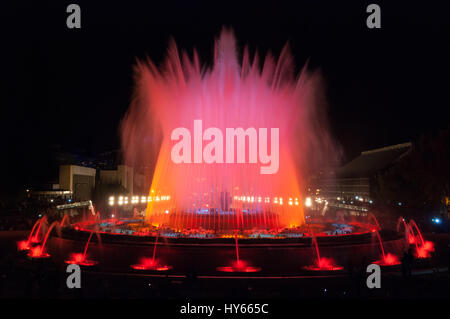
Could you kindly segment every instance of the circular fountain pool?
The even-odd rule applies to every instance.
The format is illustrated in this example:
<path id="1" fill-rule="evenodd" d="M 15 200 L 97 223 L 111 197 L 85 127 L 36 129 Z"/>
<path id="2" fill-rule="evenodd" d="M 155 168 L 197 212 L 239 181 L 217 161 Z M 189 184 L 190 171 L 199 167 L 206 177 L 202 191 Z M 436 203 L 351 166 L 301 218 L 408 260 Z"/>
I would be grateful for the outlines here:
<path id="1" fill-rule="evenodd" d="M 249 230 L 221 232 L 208 231 L 201 229 L 178 230 L 152 226 L 139 219 L 111 219 L 78 223 L 62 227 L 58 233 L 56 228 L 52 230 L 44 251 L 54 263 L 73 263 L 103 271 L 120 273 L 167 272 L 185 274 L 250 273 L 269 275 L 292 275 L 302 273 L 340 271 L 366 263 L 379 260 L 382 253 L 399 256 L 405 248 L 405 237 L 393 231 L 379 230 L 374 225 L 358 222 L 346 223 L 327 220 L 315 220 L 301 227 L 275 230 Z"/>

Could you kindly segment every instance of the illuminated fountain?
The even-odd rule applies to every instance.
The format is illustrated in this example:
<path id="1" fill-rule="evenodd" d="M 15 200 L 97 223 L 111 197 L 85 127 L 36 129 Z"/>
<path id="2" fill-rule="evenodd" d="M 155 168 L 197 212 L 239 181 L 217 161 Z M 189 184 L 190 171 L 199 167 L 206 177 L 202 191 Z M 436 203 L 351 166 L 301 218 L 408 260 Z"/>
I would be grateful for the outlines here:
<path id="1" fill-rule="evenodd" d="M 221 272 L 244 272 L 242 273 L 257 272 L 261 270 L 261 268 L 259 267 L 255 267 L 250 265 L 245 261 L 240 259 L 239 252 L 238 238 L 238 234 L 236 230 L 235 235 L 235 245 L 236 259 L 232 264 L 231 266 L 225 266 L 217 267 L 217 270 Z"/>
<path id="2" fill-rule="evenodd" d="M 397 256 L 391 253 L 385 253 L 385 249 L 379 231 L 381 229 L 377 219 L 376 218 L 371 212 L 369 215 L 369 219 L 372 219 L 375 223 L 375 228 L 372 229 L 372 232 L 374 232 L 378 241 L 381 252 L 381 259 L 374 262 L 377 264 L 381 266 L 394 266 L 400 264 L 400 261 L 399 261 Z"/>
<path id="3" fill-rule="evenodd" d="M 405 237 L 405 241 L 410 245 L 415 245 L 415 254 L 416 258 L 425 259 L 431 257 L 431 253 L 434 252 L 434 242 L 424 240 L 423 236 L 418 226 L 415 221 L 411 219 L 408 224 L 404 218 L 400 217 L 397 224 L 397 232 L 400 232 L 401 228 L 400 227 L 402 224 L 403 226 Z"/>
<path id="4" fill-rule="evenodd" d="M 419 228 L 415 221 L 411 219 L 408 226 L 414 238 L 414 242 L 416 246 L 416 257 L 419 258 L 429 258 L 434 250 L 434 243 L 430 241 L 425 241 Z M 418 242 L 418 241 L 420 241 L 420 247 Z"/>
<path id="5" fill-rule="evenodd" d="M 252 60 L 248 48 L 244 50 L 242 62 L 238 62 L 236 42 L 232 32 L 224 30 L 216 43 L 214 61 L 212 68 L 201 67 L 196 51 L 191 59 L 187 54 L 180 55 L 174 42 L 170 43 L 167 59 L 161 68 L 157 68 L 152 61 L 139 62 L 135 69 L 136 87 L 131 106 L 122 123 L 122 140 L 126 162 L 133 167 L 154 165 L 150 192 L 151 199 L 147 207 L 146 220 L 156 226 L 167 220 L 167 225 L 174 229 L 211 229 L 219 233 L 231 232 L 235 229 L 276 229 L 301 226 L 304 222 L 302 202 L 303 176 L 312 163 L 318 163 L 320 155 L 332 150 L 332 143 L 327 130 L 322 130 L 325 123 L 321 117 L 320 78 L 317 73 L 308 73 L 305 67 L 297 78 L 293 72 L 294 67 L 288 47 L 284 48 L 277 62 L 270 54 L 265 59 L 261 69 L 257 53 Z M 174 154 L 183 160 L 179 163 L 174 162 Z"/>
<path id="6" fill-rule="evenodd" d="M 58 221 L 54 221 L 49 227 L 43 240 L 42 245 L 38 245 L 31 248 L 28 254 L 29 257 L 33 258 L 37 258 L 41 259 L 42 258 L 47 258 L 51 255 L 47 253 L 45 249 L 46 244 L 50 234 L 54 227 L 59 226 L 60 226 L 60 222 Z"/>
<path id="7" fill-rule="evenodd" d="M 374 230 L 377 236 L 378 243 L 382 253 L 381 258 L 380 260 L 375 261 L 375 263 L 381 266 L 394 266 L 400 264 L 400 262 L 398 259 L 398 257 L 390 253 L 385 254 L 385 250 L 383 244 L 383 243 L 378 230 Z"/>
<path id="8" fill-rule="evenodd" d="M 84 266 L 93 266 L 97 264 L 98 262 L 93 260 L 87 259 L 87 251 L 92 237 L 94 233 L 96 233 L 99 244 L 101 241 L 98 231 L 92 230 L 86 243 L 83 253 L 73 253 L 70 255 L 70 259 L 65 261 L 65 263 L 70 264 L 76 264 Z"/>
<path id="9" fill-rule="evenodd" d="M 317 242 L 317 238 L 314 233 L 313 231 L 312 233 L 312 245 L 314 249 L 315 257 L 316 255 L 315 263 L 314 265 L 305 267 L 303 268 L 307 270 L 318 271 L 336 271 L 341 270 L 344 268 L 341 266 L 336 265 L 333 259 L 329 258 L 321 257 L 319 250 L 319 247 Z"/>
<path id="10" fill-rule="evenodd" d="M 44 216 L 43 217 L 37 220 L 33 226 L 31 230 L 27 240 L 19 241 L 18 244 L 18 249 L 22 251 L 26 251 L 30 249 L 32 244 L 36 244 L 40 242 L 40 238 L 39 238 L 42 226 L 42 224 L 47 222 L 47 218 L 48 217 Z"/>
<path id="11" fill-rule="evenodd" d="M 416 243 L 414 235 L 411 231 L 410 226 L 403 217 L 399 217 L 396 228 L 398 233 L 400 233 L 401 229 L 401 226 L 403 226 L 404 233 L 405 237 L 405 241 L 409 244 L 414 244 Z"/>
<path id="12" fill-rule="evenodd" d="M 158 239 L 160 236 L 159 232 L 157 232 L 154 243 L 153 248 L 153 253 L 152 258 L 148 258 L 144 257 L 140 258 L 139 262 L 140 263 L 131 265 L 131 268 L 135 270 L 145 270 L 162 271 L 166 271 L 171 269 L 173 267 L 166 265 L 162 265 L 158 259 L 156 259 L 156 253 L 158 241 Z"/>
<path id="13" fill-rule="evenodd" d="M 398 233 L 381 229 L 375 217 L 371 216 L 377 227 L 360 221 L 346 222 L 342 213 L 328 219 L 326 210 L 315 220 L 305 221 L 303 203 L 311 206 L 311 198 L 304 198 L 306 172 L 332 163 L 337 152 L 327 130 L 320 73 L 308 71 L 306 65 L 297 76 L 288 45 L 282 50 L 278 59 L 268 54 L 261 63 L 259 53 L 250 56 L 249 48 L 244 48 L 241 62 L 232 31 L 223 30 L 215 45 L 213 64 L 209 67 L 201 65 L 196 51 L 190 58 L 184 51 L 181 56 L 174 42 L 170 43 L 166 60 L 158 68 L 151 60 L 139 61 L 135 68 L 135 89 L 132 102 L 120 128 L 125 164 L 136 168 L 147 167 L 141 172 L 148 182 L 148 195 L 138 200 L 147 204 L 145 218 L 141 219 L 135 210 L 131 218 L 119 218 L 115 211 L 103 213 L 113 218 L 101 219 L 101 215 L 91 204 L 89 218 L 72 224 L 67 217 L 50 225 L 41 245 L 39 236 L 43 218 L 35 224 L 27 241 L 18 245 L 34 258 L 52 257 L 52 260 L 83 265 L 96 265 L 95 269 L 116 272 L 157 271 L 202 272 L 210 274 L 220 272 L 247 273 L 267 272 L 296 273 L 303 270 L 336 271 L 349 262 L 360 262 L 358 253 L 370 256 L 374 247 L 381 247 L 382 264 L 395 264 L 394 251 L 404 243 Z M 134 206 L 137 201 L 120 196 L 118 205 Z M 101 237 L 102 245 L 90 245 L 94 233 Z M 50 236 L 57 225 L 62 230 L 60 236 Z M 376 232 L 378 244 L 372 242 L 372 232 Z M 89 256 L 95 256 L 95 261 L 87 258 L 89 246 Z M 311 267 L 311 255 L 316 258 Z M 153 248 L 153 254 L 148 253 L 149 247 Z M 230 255 L 236 256 L 230 264 Z"/>

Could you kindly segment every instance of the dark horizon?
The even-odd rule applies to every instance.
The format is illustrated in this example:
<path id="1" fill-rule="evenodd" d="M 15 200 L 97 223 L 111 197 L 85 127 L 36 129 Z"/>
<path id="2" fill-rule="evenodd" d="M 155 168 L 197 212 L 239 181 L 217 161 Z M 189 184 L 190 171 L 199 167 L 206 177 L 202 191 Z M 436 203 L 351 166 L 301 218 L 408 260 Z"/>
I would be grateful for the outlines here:
<path id="1" fill-rule="evenodd" d="M 311 69 L 319 69 L 325 79 L 330 129 L 337 142 L 343 147 L 343 164 L 365 150 L 414 140 L 424 134 L 431 134 L 448 127 L 449 120 L 447 84 L 450 67 L 450 46 L 448 39 L 449 21 L 444 8 L 378 2 L 382 8 L 382 29 L 368 30 L 365 23 L 367 1 L 357 5 L 312 1 L 302 4 L 279 4 L 276 8 L 265 3 L 231 4 L 218 9 L 199 2 L 187 4 L 180 1 L 172 4 L 121 4 L 78 2 L 82 9 L 82 30 L 68 30 L 65 25 L 67 1 L 59 3 L 47 1 L 42 3 L 22 3 L 4 11 L 11 32 L 5 35 L 12 45 L 6 46 L 9 95 L 5 102 L 2 130 L 6 140 L 6 168 L 17 173 L 6 178 L 12 181 L 1 187 L 7 191 L 42 181 L 53 169 L 47 150 L 54 145 L 60 145 L 65 150 L 83 150 L 92 155 L 120 147 L 118 126 L 128 107 L 133 87 L 132 67 L 137 58 L 149 57 L 158 63 L 163 59 L 170 37 L 174 38 L 180 48 L 192 53 L 192 48 L 197 48 L 202 61 L 207 63 L 211 60 L 214 40 L 223 26 L 233 28 L 241 49 L 248 43 L 251 53 L 258 49 L 261 58 L 270 50 L 277 56 L 285 43 L 289 42 L 298 70 L 308 61 Z"/>

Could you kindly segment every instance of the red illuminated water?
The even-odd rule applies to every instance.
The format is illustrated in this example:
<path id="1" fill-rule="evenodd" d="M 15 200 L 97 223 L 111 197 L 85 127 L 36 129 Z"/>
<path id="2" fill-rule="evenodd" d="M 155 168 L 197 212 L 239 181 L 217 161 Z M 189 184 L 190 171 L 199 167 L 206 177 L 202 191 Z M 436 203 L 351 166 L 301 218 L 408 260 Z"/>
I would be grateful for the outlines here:
<path id="1" fill-rule="evenodd" d="M 431 252 L 435 251 L 434 250 L 434 243 L 430 241 L 425 241 L 421 232 L 418 226 L 415 221 L 411 219 L 409 223 L 409 227 L 410 227 L 412 233 L 414 233 L 413 229 L 414 231 L 415 229 L 414 241 L 416 248 L 416 257 L 419 258 L 431 258 Z M 417 240 L 417 236 L 418 238 L 420 240 Z M 419 244 L 418 242 L 420 242 L 420 246 Z"/>
<path id="2" fill-rule="evenodd" d="M 403 217 L 399 217 L 397 224 L 397 232 L 400 233 L 401 227 L 402 225 L 404 230 L 405 239 L 409 244 L 413 244 L 415 242 L 415 238 L 414 237 L 411 233 L 409 225 L 407 224 L 405 219 Z"/>
<path id="3" fill-rule="evenodd" d="M 372 231 L 376 233 L 376 235 L 382 255 L 381 254 L 381 259 L 374 262 L 375 263 L 384 266 L 392 266 L 400 264 L 398 257 L 390 253 L 385 254 L 385 251 L 383 243 L 380 235 L 379 232 L 380 227 L 378 221 L 375 216 L 371 213 L 370 212 L 369 217 L 369 218 L 373 220 L 375 223 L 376 227 Z"/>
<path id="4" fill-rule="evenodd" d="M 400 264 L 398 257 L 390 253 L 386 253 L 388 254 L 382 256 L 382 259 L 373 262 L 381 266 L 394 266 Z"/>
<path id="5" fill-rule="evenodd" d="M 184 53 L 180 54 L 174 42 L 170 43 L 166 60 L 159 68 L 151 60 L 139 61 L 135 68 L 135 90 L 133 100 L 121 126 L 122 142 L 126 163 L 134 167 L 150 167 L 140 172 L 148 179 L 150 200 L 147 208 L 146 219 L 154 225 L 166 224 L 174 229 L 240 230 L 253 228 L 272 229 L 298 226 L 304 223 L 302 191 L 306 169 L 322 166 L 324 159 L 334 158 L 334 147 L 328 133 L 324 110 L 321 80 L 318 73 L 311 73 L 305 68 L 296 76 L 292 57 L 287 46 L 282 51 L 278 59 L 268 54 L 261 64 L 257 53 L 252 58 L 247 47 L 242 54 L 237 50 L 236 39 L 231 31 L 223 30 L 215 44 L 213 64 L 209 67 L 202 65 L 195 50 L 192 57 Z M 259 129 L 266 128 L 268 133 L 268 151 L 272 146 L 270 133 L 272 128 L 279 128 L 279 170 L 274 174 L 261 174 L 262 161 L 259 152 L 255 162 L 250 163 L 249 138 L 245 142 L 245 163 L 226 163 L 226 143 L 224 134 L 222 153 L 214 138 L 214 154 L 219 162 L 207 163 L 202 155 L 213 143 L 202 136 L 208 128 L 216 128 L 225 134 L 227 128 Z M 175 142 L 170 139 L 175 128 L 186 128 L 191 134 L 191 163 L 174 163 L 170 155 Z M 194 120 L 202 120 L 202 130 L 194 132 Z M 232 149 L 236 161 L 239 150 L 236 141 Z M 198 149 L 193 146 L 196 141 L 202 146 Z"/>
<path id="6" fill-rule="evenodd" d="M 261 268 L 259 267 L 255 267 L 250 265 L 245 261 L 241 260 L 239 255 L 238 234 L 236 230 L 235 232 L 235 237 L 234 235 L 235 242 L 235 246 L 236 260 L 230 264 L 232 265 L 230 266 L 226 266 L 216 267 L 217 271 L 224 272 L 257 272 L 261 270 Z"/>
<path id="7" fill-rule="evenodd" d="M 63 227 L 65 222 L 67 221 L 68 223 L 69 219 L 69 215 L 67 213 L 65 214 L 64 215 L 60 223 L 60 226 Z"/>
<path id="8" fill-rule="evenodd" d="M 369 213 L 368 215 L 369 221 L 370 223 L 370 220 L 374 221 L 375 225 L 377 230 L 381 229 L 379 223 L 377 219 L 373 213 Z"/>
<path id="9" fill-rule="evenodd" d="M 70 255 L 70 259 L 65 261 L 65 263 L 70 264 L 76 264 L 86 266 L 92 266 L 97 264 L 98 262 L 93 260 L 87 259 L 87 251 L 92 237 L 95 231 L 100 244 L 100 236 L 98 232 L 94 230 L 93 229 L 90 233 L 89 237 L 85 245 L 83 253 L 73 253 Z"/>
<path id="10" fill-rule="evenodd" d="M 415 221 L 411 219 L 409 222 L 410 227 L 415 229 L 416 230 L 416 234 L 419 238 L 422 246 L 424 245 L 424 240 L 421 232 Z"/>
<path id="11" fill-rule="evenodd" d="M 54 227 L 61 224 L 57 221 L 54 221 L 50 226 L 47 231 L 43 241 L 41 245 L 36 246 L 30 249 L 30 251 L 28 254 L 29 257 L 36 258 L 47 258 L 51 256 L 45 251 L 45 246 L 47 242 L 49 236 Z"/>
<path id="12" fill-rule="evenodd" d="M 166 271 L 171 269 L 172 267 L 168 265 L 163 265 L 156 257 L 156 255 L 158 240 L 160 236 L 159 231 L 156 234 L 155 241 L 154 241 L 152 258 L 147 258 L 145 257 L 140 259 L 139 263 L 131 265 L 131 269 L 132 268 L 136 270 L 145 270 L 162 271 Z"/>
<path id="13" fill-rule="evenodd" d="M 304 269 L 308 270 L 319 271 L 336 271 L 341 270 L 344 268 L 342 266 L 336 265 L 335 261 L 331 258 L 325 258 L 320 256 L 319 245 L 318 247 L 317 239 L 313 231 L 311 232 L 312 236 L 312 246 L 314 247 L 315 257 L 316 255 L 315 264 L 313 265 L 304 267 Z"/>
<path id="14" fill-rule="evenodd" d="M 39 242 L 40 240 L 39 235 L 40 237 L 40 232 L 42 224 L 46 222 L 48 217 L 44 216 L 43 217 L 37 220 L 33 226 L 31 230 L 27 240 L 20 241 L 17 243 L 18 247 L 18 250 L 25 251 L 23 250 L 28 250 L 31 248 L 31 244 L 34 243 L 34 244 Z"/>
<path id="15" fill-rule="evenodd" d="M 132 268 L 136 270 L 143 270 L 162 271 L 166 271 L 171 269 L 173 267 L 166 265 L 161 265 L 159 261 L 157 259 L 149 258 L 141 258 L 138 264 L 131 265 L 131 269 Z"/>

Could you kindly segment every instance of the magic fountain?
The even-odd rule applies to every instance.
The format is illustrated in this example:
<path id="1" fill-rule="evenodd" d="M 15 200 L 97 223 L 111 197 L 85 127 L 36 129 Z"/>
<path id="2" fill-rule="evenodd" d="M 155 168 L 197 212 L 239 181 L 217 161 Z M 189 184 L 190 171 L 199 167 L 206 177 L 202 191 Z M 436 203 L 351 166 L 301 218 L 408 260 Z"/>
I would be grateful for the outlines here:
<path id="1" fill-rule="evenodd" d="M 324 164 L 324 159 L 333 158 L 334 148 L 324 118 L 320 75 L 316 72 L 310 72 L 306 65 L 297 76 L 288 45 L 282 51 L 277 61 L 270 53 L 260 65 L 258 52 L 251 59 L 248 47 L 243 50 L 242 61 L 238 60 L 236 41 L 231 31 L 223 30 L 216 42 L 212 67 L 202 66 L 195 50 L 191 58 L 186 52 L 180 55 L 174 42 L 170 43 L 167 58 L 159 69 L 151 60 L 139 61 L 135 68 L 135 90 L 130 107 L 122 122 L 121 129 L 123 149 L 126 163 L 134 167 L 155 167 L 146 177 L 151 182 L 145 218 L 113 218 L 101 220 L 95 212 L 85 221 L 71 224 L 54 222 L 43 235 L 40 227 L 47 223 L 44 218 L 36 223 L 28 239 L 19 244 L 19 249 L 27 251 L 30 258 L 51 258 L 88 267 L 92 266 L 115 271 L 244 272 L 295 273 L 299 271 L 338 271 L 350 263 L 359 264 L 363 255 L 383 265 L 395 265 L 405 243 L 401 235 L 382 230 L 375 219 L 345 223 L 342 215 L 305 222 L 303 190 L 307 171 Z M 421 236 L 416 226 L 403 228 L 415 241 Z M 55 228 L 62 234 L 50 236 Z M 426 247 L 423 237 L 419 246 Z M 346 232 L 340 231 L 344 224 Z"/>

